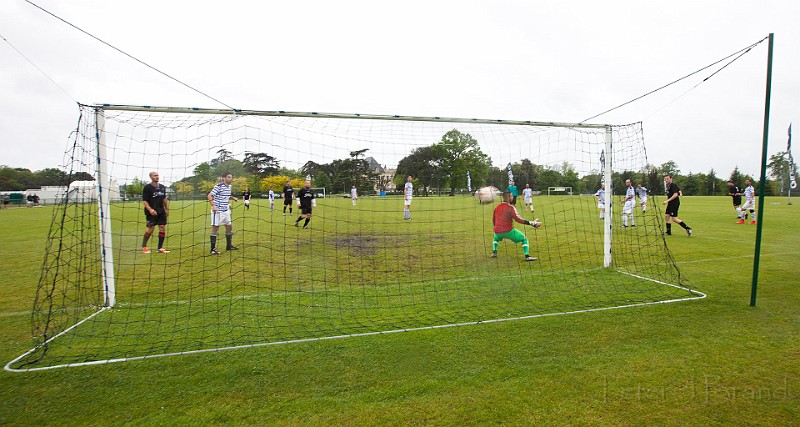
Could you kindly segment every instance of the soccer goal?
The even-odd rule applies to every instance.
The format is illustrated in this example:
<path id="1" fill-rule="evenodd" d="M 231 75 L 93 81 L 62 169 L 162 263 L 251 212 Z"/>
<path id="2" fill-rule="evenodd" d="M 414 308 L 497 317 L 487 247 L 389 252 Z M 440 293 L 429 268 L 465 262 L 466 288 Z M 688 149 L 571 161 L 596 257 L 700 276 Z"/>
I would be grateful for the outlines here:
<path id="1" fill-rule="evenodd" d="M 4 366 L 8 371 L 27 371 L 301 342 L 446 327 L 675 302 L 705 297 L 683 278 L 662 238 L 663 218 L 656 208 L 637 218 L 637 228 L 620 231 L 612 214 L 601 220 L 595 199 L 554 195 L 534 201 L 541 228 L 521 227 L 535 262 L 524 261 L 522 245 L 501 240 L 497 257 L 492 259 L 494 204 L 476 204 L 471 197 L 448 197 L 468 189 L 491 185 L 504 188 L 511 172 L 527 182 L 568 180 L 545 165 L 568 164 L 582 182 L 612 182 L 612 170 L 639 171 L 647 165 L 641 124 L 615 125 L 423 117 L 102 105 L 84 106 L 65 160 L 67 174 L 87 173 L 95 177 L 95 198 L 82 204 L 66 197 L 55 209 L 33 309 L 32 349 Z M 347 195 L 352 185 L 367 189 L 390 184 L 402 190 L 411 175 L 415 196 L 408 202 L 401 197 L 367 198 L 354 205 L 345 197 L 323 197 L 309 213 L 291 205 L 271 210 L 268 201 L 254 198 L 247 209 L 231 198 L 232 235 L 224 236 L 224 228 L 212 239 L 209 193 L 225 174 L 232 173 L 231 194 L 281 188 L 288 182 L 297 189 L 308 175 L 316 192 Z M 170 253 L 141 250 L 146 226 L 142 203 L 121 202 L 111 196 L 123 187 L 132 199 L 136 182 L 149 185 L 149 172 L 156 170 L 171 196 L 163 245 Z M 311 213 L 307 228 L 303 228 L 298 215 Z M 442 187 L 441 197 L 420 189 Z M 410 203 L 410 220 L 404 219 L 404 205 Z M 238 250 L 225 250 L 227 237 Z M 222 254 L 210 254 L 213 240 Z M 611 212 L 611 197 L 606 197 L 606 212 Z M 382 164 L 379 175 L 369 164 Z M 572 191 L 574 180 L 561 187 Z M 595 188 L 574 188 L 592 194 Z M 157 229 L 148 244 L 155 246 Z"/>
<path id="2" fill-rule="evenodd" d="M 555 194 L 558 194 L 573 195 L 572 188 L 573 187 L 548 187 L 548 196 Z"/>

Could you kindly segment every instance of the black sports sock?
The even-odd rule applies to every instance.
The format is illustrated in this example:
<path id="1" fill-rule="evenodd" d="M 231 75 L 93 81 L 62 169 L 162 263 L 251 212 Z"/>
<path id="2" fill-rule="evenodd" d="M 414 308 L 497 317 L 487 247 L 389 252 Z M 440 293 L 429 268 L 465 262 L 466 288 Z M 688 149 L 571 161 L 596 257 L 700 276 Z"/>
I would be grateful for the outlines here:
<path id="1" fill-rule="evenodd" d="M 667 223 L 666 226 L 667 233 L 670 234 L 671 232 L 671 225 L 672 225 L 671 223 Z"/>
<path id="2" fill-rule="evenodd" d="M 688 225 L 687 226 L 685 222 L 681 222 L 681 223 L 678 224 L 685 229 L 689 228 Z"/>
<path id="3" fill-rule="evenodd" d="M 226 236 L 227 248 L 233 247 L 232 246 L 232 238 L 233 234 L 231 233 L 226 233 L 225 236 Z"/>
<path id="4" fill-rule="evenodd" d="M 310 218 L 306 218 L 304 224 L 303 228 L 304 227 L 305 228 L 308 224 L 310 220 Z"/>
<path id="5" fill-rule="evenodd" d="M 146 247 L 147 245 L 147 243 L 150 237 L 150 234 L 146 233 L 144 233 L 142 244 L 142 247 Z"/>
<path id="6" fill-rule="evenodd" d="M 217 235 L 210 235 L 211 249 L 212 251 L 216 249 L 216 245 Z"/>
<path id="7" fill-rule="evenodd" d="M 165 233 L 163 233 L 159 232 L 158 237 L 158 247 L 160 250 L 163 246 L 163 245 L 165 238 Z"/>

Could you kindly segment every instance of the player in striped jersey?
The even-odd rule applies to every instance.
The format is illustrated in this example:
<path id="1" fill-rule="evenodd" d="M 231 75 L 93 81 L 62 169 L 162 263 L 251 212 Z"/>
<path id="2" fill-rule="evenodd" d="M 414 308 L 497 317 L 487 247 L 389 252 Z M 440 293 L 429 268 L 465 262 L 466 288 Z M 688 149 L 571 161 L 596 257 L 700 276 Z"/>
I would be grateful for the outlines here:
<path id="1" fill-rule="evenodd" d="M 492 258 L 496 258 L 499 244 L 503 239 L 508 239 L 515 243 L 522 243 L 522 247 L 525 261 L 534 261 L 538 259 L 529 255 L 529 242 L 526 236 L 520 231 L 514 228 L 513 221 L 539 228 L 542 222 L 534 221 L 529 221 L 519 216 L 516 209 L 511 203 L 513 200 L 513 194 L 509 191 L 503 192 L 503 202 L 498 205 L 494 210 L 493 217 L 494 232 Z"/>
<path id="2" fill-rule="evenodd" d="M 232 245 L 232 229 L 230 200 L 238 201 L 239 200 L 231 195 L 231 183 L 233 178 L 231 173 L 226 172 L 222 175 L 221 180 L 211 191 L 208 195 L 208 200 L 211 205 L 211 232 L 210 236 L 211 248 L 211 255 L 219 255 L 220 253 L 216 248 L 217 238 L 219 227 L 224 225 L 227 244 L 226 250 L 234 250 L 239 249 Z"/>

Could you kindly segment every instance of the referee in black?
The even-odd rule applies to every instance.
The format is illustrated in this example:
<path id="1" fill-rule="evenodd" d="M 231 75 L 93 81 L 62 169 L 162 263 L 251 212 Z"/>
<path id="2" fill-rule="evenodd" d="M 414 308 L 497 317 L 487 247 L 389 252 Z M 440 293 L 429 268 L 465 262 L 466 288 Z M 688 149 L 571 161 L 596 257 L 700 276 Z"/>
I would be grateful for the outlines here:
<path id="1" fill-rule="evenodd" d="M 682 227 L 687 231 L 689 237 L 692 235 L 692 228 L 688 226 L 685 222 L 678 218 L 678 212 L 680 205 L 680 189 L 672 180 L 671 175 L 665 175 L 664 180 L 667 187 L 667 199 L 661 203 L 667 205 L 665 212 L 666 231 L 665 235 L 671 235 L 671 223 L 676 223 Z"/>

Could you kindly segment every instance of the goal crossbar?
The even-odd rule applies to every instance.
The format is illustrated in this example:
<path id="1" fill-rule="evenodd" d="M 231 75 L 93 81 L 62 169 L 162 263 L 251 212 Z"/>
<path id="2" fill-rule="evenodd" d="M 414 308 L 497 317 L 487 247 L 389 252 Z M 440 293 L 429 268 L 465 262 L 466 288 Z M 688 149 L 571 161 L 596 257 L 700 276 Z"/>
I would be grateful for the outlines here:
<path id="1" fill-rule="evenodd" d="M 229 114 L 234 115 L 323 118 L 344 119 L 384 120 L 427 122 L 441 122 L 487 124 L 499 124 L 547 127 L 574 128 L 598 129 L 615 127 L 614 125 L 606 124 L 598 124 L 555 122 L 544 122 L 525 120 L 514 120 L 467 118 L 459 118 L 432 116 L 380 115 L 370 114 L 348 113 L 302 112 L 249 110 L 241 109 L 216 109 L 152 106 L 141 106 L 106 104 L 97 104 L 94 108 L 105 110 L 163 113 L 181 113 L 223 115 Z"/>

